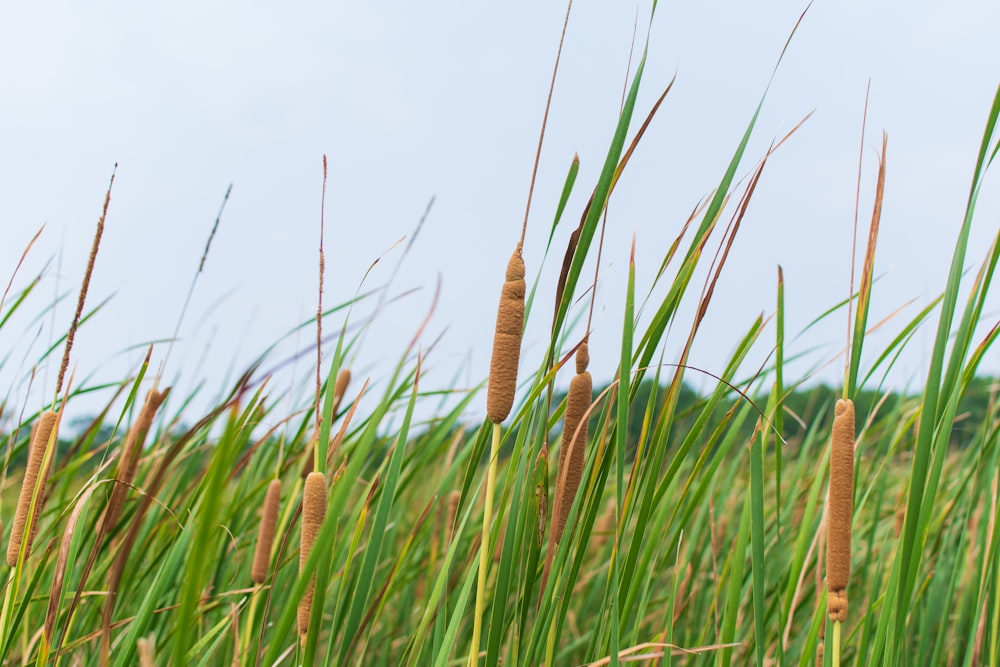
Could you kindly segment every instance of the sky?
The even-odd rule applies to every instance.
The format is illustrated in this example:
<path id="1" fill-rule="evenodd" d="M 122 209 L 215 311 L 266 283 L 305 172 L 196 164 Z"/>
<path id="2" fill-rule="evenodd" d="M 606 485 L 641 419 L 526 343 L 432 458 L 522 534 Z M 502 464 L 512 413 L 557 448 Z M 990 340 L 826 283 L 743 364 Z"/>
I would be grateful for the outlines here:
<path id="1" fill-rule="evenodd" d="M 54 389 L 55 370 L 43 366 L 27 392 L 31 362 L 66 330 L 110 174 L 119 165 L 88 304 L 110 300 L 79 332 L 72 363 L 87 382 L 120 382 L 155 340 L 153 366 L 162 362 L 225 191 L 233 188 L 164 373 L 183 395 L 201 384 L 206 401 L 275 341 L 274 362 L 308 349 L 313 331 L 284 336 L 316 310 L 323 154 L 327 156 L 325 305 L 334 305 L 373 289 L 386 298 L 351 362 L 356 376 L 384 382 L 434 303 L 426 333 L 428 387 L 474 387 L 486 378 L 502 272 L 517 240 L 566 5 L 546 2 L 426 2 L 416 3 L 310 2 L 4 3 L 0 10 L 0 263 L 6 284 L 31 237 L 45 227 L 13 281 L 15 293 L 41 272 L 42 280 L 22 314 L 0 329 L 0 383 L 10 399 L 38 409 Z M 861 173 L 859 255 L 871 210 L 881 132 L 888 135 L 887 176 L 871 321 L 905 310 L 873 336 L 869 350 L 882 349 L 910 316 L 943 289 L 989 107 L 1000 80 L 997 2 L 817 2 L 810 7 L 774 76 L 739 174 L 745 176 L 771 143 L 812 112 L 810 119 L 768 162 L 692 354 L 691 363 L 717 374 L 754 318 L 774 313 L 777 266 L 784 270 L 788 338 L 847 295 L 865 94 L 871 84 Z M 616 122 L 635 33 L 633 70 L 648 32 L 648 56 L 633 129 L 670 81 L 677 79 L 611 199 L 591 341 L 592 371 L 598 384 L 613 377 L 617 361 L 629 250 L 634 238 L 638 294 L 648 291 L 664 253 L 692 209 L 717 185 L 774 71 L 776 61 L 805 4 L 786 2 L 660 3 L 650 25 L 648 4 L 578 0 L 572 7 L 540 162 L 524 251 L 529 278 L 540 272 L 539 309 L 526 331 L 521 370 L 537 367 L 544 350 L 559 259 L 603 163 Z M 789 344 L 805 358 L 791 365 L 785 377 L 810 373 L 844 346 L 846 321 L 841 313 Z M 1000 186 L 992 173 L 980 197 L 966 265 L 978 269 L 999 226 Z M 935 321 L 919 332 L 886 385 L 898 389 L 920 387 Z M 581 159 L 579 176 L 547 263 L 540 264 L 565 174 L 575 153 Z M 694 311 L 702 273 L 664 346 L 666 360 L 676 359 Z M 273 386 L 307 394 L 311 360 L 306 357 L 276 375 Z M 815 371 L 810 381 L 837 383 L 841 367 L 839 361 Z M 381 298 L 377 294 L 354 309 L 351 321 L 362 322 Z M 988 323 L 1000 318 L 1000 300 L 994 292 L 985 310 Z M 983 362 L 986 370 L 1000 373 L 1000 355 L 994 348 Z M 331 332 L 344 322 L 338 314 L 325 322 Z M 418 222 L 433 198 L 427 219 L 414 238 Z"/>

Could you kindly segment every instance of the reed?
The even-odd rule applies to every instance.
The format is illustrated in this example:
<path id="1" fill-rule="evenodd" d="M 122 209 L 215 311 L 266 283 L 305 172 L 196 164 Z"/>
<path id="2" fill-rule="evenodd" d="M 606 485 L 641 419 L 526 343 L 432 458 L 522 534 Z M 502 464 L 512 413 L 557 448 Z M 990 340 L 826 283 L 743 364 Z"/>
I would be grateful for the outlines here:
<path id="1" fill-rule="evenodd" d="M 576 355 L 576 374 L 572 379 L 569 387 L 560 447 L 556 491 L 554 504 L 552 538 L 555 545 L 560 543 L 571 508 L 582 480 L 585 462 L 585 449 L 588 433 L 588 424 L 586 416 L 592 402 L 593 384 L 591 375 L 587 370 L 589 363 L 589 345 L 585 342 L 580 345 Z"/>
<path id="2" fill-rule="evenodd" d="M 270 482 L 267 490 L 261 512 L 261 517 L 254 557 L 251 570 L 252 581 L 257 584 L 262 584 L 267 580 L 270 560 L 279 510 L 281 483 L 279 479 L 275 479 Z"/>
<path id="3" fill-rule="evenodd" d="M 155 638 L 152 636 L 138 639 L 136 643 L 140 667 L 156 667 L 155 654 Z"/>
<path id="4" fill-rule="evenodd" d="M 152 389 L 148 392 L 136 422 L 129 431 L 121 450 L 115 482 L 108 503 L 103 522 L 103 530 L 110 531 L 114 527 L 120 516 L 127 494 L 133 483 L 142 451 L 148 434 L 152 427 L 152 422 L 157 411 L 169 393 L 169 388 L 162 392 Z"/>
<path id="5" fill-rule="evenodd" d="M 479 646 L 483 613 L 485 609 L 486 585 L 490 557 L 489 548 L 489 533 L 492 523 L 492 508 L 501 431 L 500 424 L 510 415 L 516 391 L 517 376 L 524 321 L 526 284 L 524 279 L 525 267 L 522 255 L 522 246 L 519 242 L 508 263 L 498 309 L 487 391 L 487 415 L 493 426 L 487 475 L 482 530 L 479 549 L 480 556 L 475 614 L 469 664 L 473 667 L 478 663 Z"/>
<path id="6" fill-rule="evenodd" d="M 336 379 L 334 391 L 334 403 L 332 412 L 334 417 L 338 414 L 341 404 L 351 380 L 351 373 L 350 369 L 343 369 L 339 371 Z"/>
<path id="7" fill-rule="evenodd" d="M 325 477 L 322 473 L 314 472 L 307 475 L 303 497 L 302 522 L 299 561 L 300 572 L 304 569 L 326 514 L 327 500 Z M 308 631 L 315 581 L 315 575 L 313 575 L 299 603 L 297 616 L 298 630 L 301 637 L 305 637 Z"/>
<path id="8" fill-rule="evenodd" d="M 827 528 L 827 610 L 830 621 L 845 622 L 848 612 L 848 602 L 847 589 L 851 564 L 851 528 L 853 512 L 854 458 L 855 419 L 853 402 L 847 398 L 836 402 L 831 447 L 829 495 L 829 510 Z"/>
<path id="9" fill-rule="evenodd" d="M 524 321 L 526 284 L 525 279 L 525 267 L 522 255 L 522 249 L 519 243 L 510 259 L 507 266 L 498 309 L 487 392 L 487 414 L 491 423 L 500 424 L 508 417 L 512 408 L 516 390 L 517 376 Z"/>
<path id="10" fill-rule="evenodd" d="M 16 565 L 24 540 L 25 559 L 29 555 L 44 497 L 48 465 L 43 471 L 43 464 L 48 444 L 53 437 L 58 417 L 57 413 L 51 410 L 43 413 L 39 418 L 37 427 L 33 429 L 33 435 L 29 447 L 27 466 L 23 477 L 7 552 L 7 563 L 11 568 Z"/>
<path id="11" fill-rule="evenodd" d="M 332 412 L 333 420 L 337 417 L 341 404 L 351 380 L 351 369 L 342 369 L 337 376 L 334 388 L 334 400 Z M 314 470 L 315 460 L 315 447 L 322 427 L 318 421 L 312 438 L 309 445 L 305 450 L 303 456 L 303 464 L 299 475 L 304 479 Z M 336 450 L 336 445 L 332 445 L 328 454 L 328 463 L 332 452 Z M 320 409 L 317 397 L 316 410 L 318 415 Z M 337 438 L 343 437 L 338 433 Z"/>

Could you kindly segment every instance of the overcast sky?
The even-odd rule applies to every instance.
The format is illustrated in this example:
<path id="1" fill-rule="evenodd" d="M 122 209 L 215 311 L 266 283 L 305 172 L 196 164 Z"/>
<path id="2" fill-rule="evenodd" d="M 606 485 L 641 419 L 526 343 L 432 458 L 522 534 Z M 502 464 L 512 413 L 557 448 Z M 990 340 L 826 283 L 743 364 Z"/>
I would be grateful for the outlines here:
<path id="1" fill-rule="evenodd" d="M 280 3 L 275 2 L 5 3 L 0 8 L 0 263 L 6 283 L 25 245 L 43 224 L 46 228 L 15 281 L 16 290 L 52 261 L 24 316 L 0 330 L 0 348 L 15 355 L 1 370 L 2 385 L 22 397 L 23 357 L 33 360 L 65 329 L 111 170 L 119 169 L 89 303 L 112 297 L 104 310 L 81 330 L 74 353 L 79 375 L 117 381 L 142 358 L 144 342 L 170 337 L 227 185 L 233 191 L 166 373 L 187 391 L 204 379 L 210 392 L 315 310 L 322 154 L 328 155 L 326 301 L 330 306 L 353 296 L 371 262 L 384 255 L 362 289 L 384 286 L 404 253 L 397 240 L 411 235 L 431 196 L 436 203 L 388 293 L 392 298 L 351 363 L 358 373 L 384 380 L 431 304 L 439 275 L 442 293 L 424 343 L 445 332 L 430 358 L 430 387 L 476 384 L 485 378 L 503 268 L 518 238 L 544 104 L 565 10 L 563 2 Z M 848 293 L 852 223 L 865 89 L 871 79 L 861 210 L 863 225 L 869 219 L 881 130 L 889 134 L 887 182 L 872 320 L 876 321 L 914 299 L 913 314 L 943 288 L 990 102 L 1000 79 L 997 2 L 818 2 L 808 12 L 777 73 L 740 172 L 747 172 L 772 142 L 813 110 L 812 119 L 770 160 L 716 294 L 691 362 L 717 373 L 756 314 L 774 312 L 776 266 L 784 266 L 789 337 Z M 661 2 L 650 32 L 649 58 L 635 115 L 640 120 L 675 73 L 677 82 L 612 197 L 591 349 L 597 383 L 611 378 L 616 363 L 629 246 L 635 233 L 638 292 L 644 295 L 671 240 L 693 207 L 718 183 L 805 3 Z M 536 275 L 564 176 L 575 152 L 581 157 L 580 175 L 540 285 L 540 307 L 527 332 L 522 369 L 537 367 L 544 344 L 559 258 L 603 162 L 617 117 L 635 21 L 639 48 L 647 31 L 649 4 L 576 0 L 569 23 L 524 251 L 529 276 Z M 997 177 L 992 174 L 981 197 L 967 263 L 978 268 L 1000 220 Z M 793 351 L 815 350 L 789 373 L 792 379 L 835 353 L 845 340 L 840 316 L 794 343 Z M 891 383 L 896 387 L 920 385 L 934 322 L 914 342 Z M 675 359 L 691 318 L 691 303 L 666 343 L 667 361 Z M 308 332 L 283 344 L 274 361 L 309 345 Z M 62 290 L 72 292 L 50 317 L 33 320 Z M 898 332 L 899 320 L 869 344 L 871 356 Z M 817 379 L 837 382 L 838 366 L 823 370 Z M 986 317 L 997 320 L 1000 301 L 994 293 Z M 991 372 L 1000 369 L 997 350 L 986 359 Z M 300 379 L 311 370 L 305 360 L 295 370 Z M 50 395 L 54 371 L 40 380 Z M 158 344 L 153 361 L 161 361 L 167 345 Z M 374 299 L 354 314 L 361 320 Z"/>

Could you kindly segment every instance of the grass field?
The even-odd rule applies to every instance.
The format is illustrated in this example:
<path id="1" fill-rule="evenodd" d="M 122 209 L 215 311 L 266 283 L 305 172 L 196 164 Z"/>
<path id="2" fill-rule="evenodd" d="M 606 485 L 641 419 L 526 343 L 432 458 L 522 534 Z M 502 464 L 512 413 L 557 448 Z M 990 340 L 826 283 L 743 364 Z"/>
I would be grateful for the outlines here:
<path id="1" fill-rule="evenodd" d="M 786 340 L 809 332 L 785 331 L 782 274 L 759 307 L 772 315 L 744 323 L 740 345 L 715 367 L 711 392 L 685 396 L 690 351 L 744 217 L 770 155 L 745 155 L 756 113 L 711 196 L 680 225 L 653 284 L 636 284 L 634 257 L 624 264 L 628 289 L 606 307 L 620 327 L 618 374 L 595 385 L 587 370 L 594 281 L 607 202 L 658 107 L 635 109 L 645 60 L 639 59 L 598 182 L 579 184 L 573 163 L 545 247 L 525 246 L 525 229 L 512 222 L 508 272 L 482 288 L 482 298 L 499 304 L 490 381 L 470 391 L 454 386 L 425 386 L 423 364 L 441 351 L 418 334 L 408 348 L 383 352 L 395 360 L 385 375 L 368 379 L 349 372 L 369 328 L 393 325 L 376 318 L 355 327 L 350 302 L 325 304 L 320 290 L 317 317 L 302 325 L 318 336 L 340 332 L 316 357 L 315 398 L 285 415 L 265 372 L 267 352 L 209 410 L 195 411 L 190 398 L 170 391 L 159 371 L 170 343 L 151 345 L 143 365 L 111 387 L 77 384 L 72 372 L 74 331 L 87 323 L 89 271 L 100 266 L 100 229 L 115 222 L 106 199 L 73 322 L 31 368 L 63 361 L 45 410 L 37 412 L 8 390 L 0 411 L 0 430 L 6 441 L 0 512 L 8 564 L 0 619 L 2 664 L 224 665 L 617 665 L 625 662 L 655 665 L 996 665 L 1000 660 L 1000 446 L 1000 383 L 976 375 L 1000 330 L 984 307 L 1000 253 L 1000 231 L 989 247 L 968 247 L 978 197 L 999 146 L 1000 88 L 988 110 L 969 193 L 945 282 L 925 310 L 877 323 L 869 315 L 888 149 L 883 137 L 872 214 L 856 226 L 861 249 L 843 300 L 821 316 L 844 322 L 843 382 L 832 396 L 805 410 L 793 403 L 807 378 L 786 376 Z M 897 396 L 883 385 L 898 356 L 923 329 L 934 333 L 920 394 Z M 15 275 L 0 305 L 0 333 L 14 313 L 49 312 L 37 282 Z M 565 250 L 552 242 L 574 188 L 593 193 Z M 80 429 L 61 423 L 65 407 L 86 392 L 106 397 L 106 408 Z M 552 323 L 547 348 L 521 355 L 521 332 L 527 319 Z M 956 438 L 963 402 L 973 389 L 985 396 L 981 414 Z M 445 394 L 456 400 L 430 418 L 418 417 L 417 408 Z M 540 280 L 557 280 L 557 304 L 534 299 Z M 873 327 L 896 332 L 882 348 L 865 344 Z M 665 355 L 667 333 L 686 342 L 678 356 Z M 747 371 L 746 358 L 766 349 L 766 365 Z M 680 318 L 680 303 L 697 303 L 694 320 Z M 857 404 L 853 425 L 833 416 Z M 467 415 L 486 406 L 487 421 L 472 423 Z M 708 266 L 705 284 L 691 283 Z"/>

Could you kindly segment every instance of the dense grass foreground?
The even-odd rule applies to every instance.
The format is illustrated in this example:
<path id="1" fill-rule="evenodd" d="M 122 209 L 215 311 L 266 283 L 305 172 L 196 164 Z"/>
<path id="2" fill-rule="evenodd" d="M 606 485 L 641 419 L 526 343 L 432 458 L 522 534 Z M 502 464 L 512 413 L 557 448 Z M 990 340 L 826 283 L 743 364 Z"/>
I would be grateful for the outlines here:
<path id="1" fill-rule="evenodd" d="M 988 248 L 967 249 L 977 197 L 998 146 L 999 88 L 988 117 L 947 281 L 934 303 L 898 327 L 899 334 L 884 350 L 864 348 L 887 153 L 885 141 L 865 258 L 850 300 L 832 306 L 826 317 L 850 317 L 852 331 L 840 398 L 875 397 L 857 405 L 850 544 L 827 545 L 826 523 L 833 399 L 804 415 L 787 403 L 802 381 L 785 376 L 784 284 L 778 271 L 771 320 L 750 321 L 734 354 L 711 370 L 720 376 L 714 392 L 682 404 L 687 356 L 766 162 L 763 156 L 745 181 L 737 181 L 755 114 L 712 196 L 679 230 L 653 285 L 637 285 L 631 260 L 627 291 L 615 306 L 621 322 L 620 370 L 608 388 L 594 393 L 587 369 L 587 328 L 569 326 L 587 317 L 585 266 L 593 265 L 604 207 L 658 103 L 642 123 L 632 121 L 645 61 L 638 63 L 600 179 L 564 255 L 553 312 L 533 298 L 550 250 L 512 242 L 512 269 L 482 289 L 493 299 L 503 283 L 494 351 L 487 422 L 471 425 L 464 415 L 487 406 L 486 391 L 465 392 L 453 410 L 415 422 L 417 402 L 457 388 L 424 386 L 419 335 L 385 378 L 350 377 L 349 368 L 373 321 L 353 329 L 348 308 L 337 306 L 321 317 L 342 332 L 317 368 L 316 402 L 292 414 L 276 414 L 262 359 L 192 426 L 189 404 L 152 376 L 166 350 L 153 346 L 140 369 L 110 390 L 108 409 L 75 439 L 60 438 L 64 406 L 82 391 L 66 373 L 77 323 L 86 324 L 86 286 L 97 254 L 103 214 L 74 319 L 61 345 L 65 358 L 48 409 L 35 414 L 5 401 L 2 426 L 7 441 L 1 508 L 8 567 L 0 617 L 0 652 L 5 664 L 219 665 L 224 664 L 508 665 L 649 664 L 996 664 L 1000 655 L 1000 532 L 995 528 L 1000 497 L 1000 414 L 995 385 L 985 412 L 958 447 L 952 440 L 960 403 L 1000 329 L 979 326 L 1000 251 L 998 239 Z M 879 382 L 921 325 L 937 331 L 922 396 L 890 396 Z M 828 622 L 825 570 L 830 546 L 850 552 L 844 623 Z M 549 349 L 516 359 L 524 317 L 552 320 Z M 0 305 L 0 327 L 30 302 L 36 282 L 15 283 Z M 692 292 L 691 279 L 706 253 L 713 259 L 705 286 Z M 677 358 L 663 356 L 668 328 L 688 342 Z M 748 372 L 744 360 L 757 347 L 771 352 L 767 367 Z M 552 231 L 576 182 L 576 163 L 570 169 Z M 684 298 L 698 303 L 695 321 L 683 322 L 677 311 Z M 575 393 L 560 399 L 554 384 L 574 376 Z"/>

